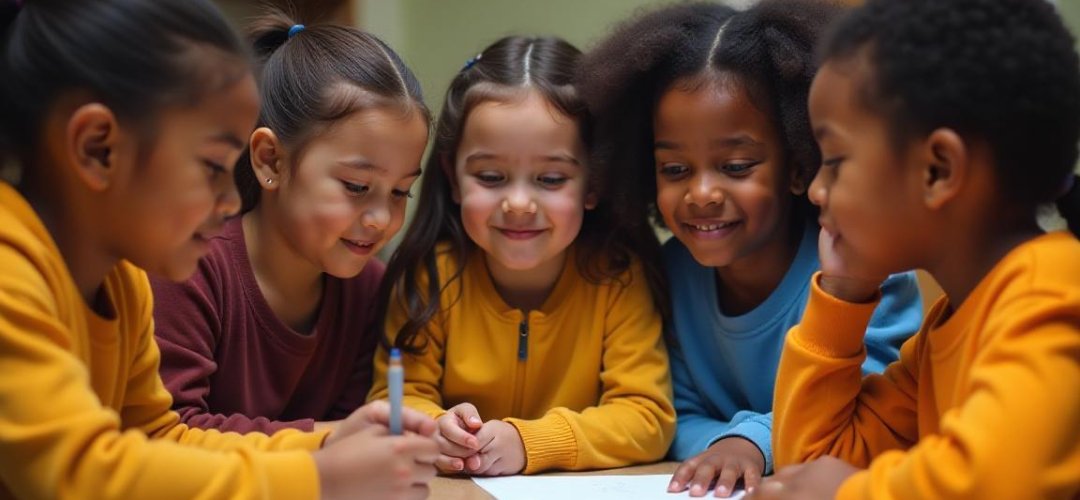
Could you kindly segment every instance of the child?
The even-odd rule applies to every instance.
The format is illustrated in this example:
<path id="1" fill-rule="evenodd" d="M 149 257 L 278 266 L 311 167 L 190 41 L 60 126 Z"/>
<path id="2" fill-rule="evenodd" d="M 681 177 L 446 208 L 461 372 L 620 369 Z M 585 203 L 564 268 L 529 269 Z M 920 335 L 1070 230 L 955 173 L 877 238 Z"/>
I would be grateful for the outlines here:
<path id="1" fill-rule="evenodd" d="M 673 476 L 669 490 L 701 497 L 712 489 L 717 496 L 728 497 L 741 477 L 746 489 L 754 489 L 762 475 L 772 473 L 771 431 L 773 382 L 785 333 L 800 320 L 807 299 L 809 278 L 818 267 L 816 214 L 803 196 L 820 160 L 808 123 L 805 100 L 814 70 L 812 49 L 820 31 L 837 10 L 826 2 L 764 1 L 742 13 L 718 4 L 681 4 L 649 12 L 621 26 L 586 57 L 584 92 L 597 118 L 600 154 L 608 166 L 627 171 L 611 177 L 624 180 L 623 220 L 647 224 L 647 212 L 657 213 L 674 236 L 663 247 L 673 312 L 669 344 L 678 426 L 669 456 L 683 462 Z M 891 277 L 866 337 L 870 356 L 862 369 L 877 372 L 897 357 L 898 346 L 918 328 L 921 303 L 913 274 Z"/>
<path id="2" fill-rule="evenodd" d="M 580 51 L 558 38 L 510 37 L 499 40 L 469 62 L 451 83 L 438 125 L 437 142 L 424 173 L 418 210 L 425 216 L 414 221 L 388 266 L 386 288 L 394 287 L 384 310 L 388 340 L 405 352 L 405 403 L 438 419 L 441 471 L 479 475 L 502 475 L 558 469 L 579 470 L 616 467 L 661 459 L 675 429 L 666 354 L 661 336 L 661 320 L 649 293 L 647 264 L 633 251 L 636 235 L 612 231 L 610 203 L 602 201 L 601 182 L 587 163 L 588 116 L 571 80 Z M 376 380 L 368 400 L 386 396 L 387 352 L 381 349 L 376 359 Z"/>
<path id="3" fill-rule="evenodd" d="M 229 166 L 236 162 L 257 115 L 257 92 L 242 45 L 213 5 L 203 0 L 97 0 L 92 2 L 56 0 L 0 5 L 0 95 L 3 152 L 22 172 L 18 185 L 0 183 L 0 331 L 0 498 L 222 498 L 226 497 L 339 498 L 363 488 L 376 497 L 424 496 L 437 454 L 433 421 L 417 413 L 406 414 L 406 426 L 420 435 L 387 437 L 388 409 L 385 404 L 357 409 L 333 434 L 283 431 L 272 436 L 197 430 L 181 424 L 157 372 L 159 356 L 153 337 L 151 292 L 143 268 L 175 280 L 190 276 L 224 219 L 240 207 Z"/>
<path id="4" fill-rule="evenodd" d="M 784 470 L 758 488 L 761 498 L 1078 498 L 1080 491 L 1080 243 L 1067 231 L 1044 233 L 1035 222 L 1038 205 L 1058 199 L 1061 212 L 1074 228 L 1080 217 L 1074 168 L 1080 131 L 1080 61 L 1072 38 L 1049 2 L 1038 0 L 872 0 L 840 22 L 824 46 L 825 60 L 810 93 L 811 119 L 825 160 L 809 191 L 812 200 L 822 208 L 821 273 L 815 276 L 807 313 L 786 341 L 777 380 L 774 444 L 777 464 L 783 466 L 829 455 L 845 460 L 823 459 Z M 879 375 L 864 377 L 857 368 L 863 357 L 862 338 L 882 275 L 911 267 L 926 268 L 947 292 L 928 313 L 922 330 L 902 347 L 900 358 Z"/>
<path id="5" fill-rule="evenodd" d="M 162 350 L 162 376 L 183 422 L 191 426 L 241 432 L 273 432 L 287 427 L 310 431 L 319 422 L 341 419 L 363 402 L 371 385 L 372 359 L 377 340 L 373 321 L 375 296 L 384 268 L 373 256 L 400 229 L 411 184 L 418 178 L 430 120 L 415 77 L 392 50 L 373 36 L 352 28 L 325 25 L 302 28 L 280 11 L 253 22 L 252 36 L 257 52 L 263 57 L 261 118 L 237 173 L 247 213 L 226 223 L 192 279 L 181 284 L 154 278 L 156 334 Z"/>

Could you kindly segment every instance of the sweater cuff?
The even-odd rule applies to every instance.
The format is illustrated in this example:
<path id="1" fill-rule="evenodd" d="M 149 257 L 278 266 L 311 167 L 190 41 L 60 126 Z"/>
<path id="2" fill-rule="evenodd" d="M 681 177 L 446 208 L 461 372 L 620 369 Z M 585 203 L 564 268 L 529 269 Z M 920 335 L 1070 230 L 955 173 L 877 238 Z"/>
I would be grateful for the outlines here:
<path id="1" fill-rule="evenodd" d="M 522 474 L 530 474 L 550 469 L 572 469 L 577 463 L 577 443 L 572 428 L 564 417 L 556 413 L 549 413 L 543 417 L 535 420 L 524 420 L 513 418 L 502 419 L 517 428 L 522 440 L 526 454 L 526 464 Z"/>
<path id="2" fill-rule="evenodd" d="M 821 289 L 819 283 L 821 272 L 817 271 L 811 281 L 811 289 L 808 302 L 800 324 L 794 328 L 794 338 L 805 348 L 817 354 L 832 358 L 850 358 L 863 351 L 866 330 L 874 311 L 881 299 L 880 289 L 872 301 L 865 303 L 857 303 L 847 302 L 832 296 Z"/>
<path id="3" fill-rule="evenodd" d="M 268 498 L 294 499 L 299 498 L 321 498 L 320 482 L 317 468 L 310 452 L 303 451 L 278 452 L 262 453 L 261 458 L 265 466 Z"/>
<path id="4" fill-rule="evenodd" d="M 313 432 L 304 432 L 293 429 L 286 429 L 274 434 L 273 439 L 278 443 L 274 447 L 275 450 L 305 450 L 312 451 L 319 450 L 323 445 L 327 437 L 331 431 L 327 429 Z"/>
<path id="5" fill-rule="evenodd" d="M 870 474 L 868 470 L 863 470 L 851 476 L 842 483 L 836 493 L 835 500 L 854 499 L 860 499 L 867 498 L 869 494 L 868 490 Z"/>

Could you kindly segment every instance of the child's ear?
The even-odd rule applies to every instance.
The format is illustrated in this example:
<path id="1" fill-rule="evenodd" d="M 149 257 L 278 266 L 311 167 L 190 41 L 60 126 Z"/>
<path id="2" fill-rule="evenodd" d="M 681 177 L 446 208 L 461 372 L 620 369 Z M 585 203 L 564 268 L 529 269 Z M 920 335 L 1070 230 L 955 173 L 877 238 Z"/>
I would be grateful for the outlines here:
<path id="1" fill-rule="evenodd" d="M 585 210 L 592 210 L 598 205 L 599 201 L 599 197 L 597 193 L 591 191 L 586 194 L 584 205 Z"/>
<path id="2" fill-rule="evenodd" d="M 66 139 L 71 161 L 78 177 L 93 191 L 102 191 L 108 188 L 113 176 L 117 175 L 117 169 L 112 168 L 116 163 L 117 155 L 116 148 L 120 141 L 122 133 L 115 115 L 108 107 L 98 103 L 89 103 L 76 108 L 68 120 L 66 126 Z"/>
<path id="3" fill-rule="evenodd" d="M 932 210 L 938 210 L 957 196 L 965 184 L 970 167 L 970 152 L 967 144 L 961 136 L 951 129 L 940 128 L 933 131 L 924 139 L 919 159 L 922 191 L 925 205 Z"/>
<path id="4" fill-rule="evenodd" d="M 281 176 L 281 166 L 284 160 L 284 152 L 280 142 L 273 131 L 266 127 L 261 127 L 253 131 L 249 139 L 250 153 L 250 161 L 257 180 L 263 189 L 272 190 L 277 189 Z"/>
<path id="5" fill-rule="evenodd" d="M 440 166 L 450 185 L 452 201 L 457 204 L 461 204 L 460 186 L 459 186 L 456 178 L 454 165 L 448 153 L 440 153 Z"/>

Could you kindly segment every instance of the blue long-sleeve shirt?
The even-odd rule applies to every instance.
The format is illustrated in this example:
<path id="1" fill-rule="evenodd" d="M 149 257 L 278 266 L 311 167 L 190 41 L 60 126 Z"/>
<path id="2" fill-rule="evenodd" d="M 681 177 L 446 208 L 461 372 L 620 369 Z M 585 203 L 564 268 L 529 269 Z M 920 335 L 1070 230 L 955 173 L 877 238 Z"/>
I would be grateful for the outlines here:
<path id="1" fill-rule="evenodd" d="M 774 383 L 785 336 L 790 328 L 799 323 L 807 302 L 811 276 L 819 267 L 817 240 L 819 228 L 812 225 L 805 231 L 795 258 L 779 285 L 762 304 L 747 313 L 737 316 L 726 316 L 719 308 L 716 273 L 713 269 L 699 264 L 679 240 L 672 237 L 664 246 L 665 261 L 670 282 L 674 324 L 668 327 L 675 340 L 669 348 L 678 426 L 669 457 L 681 461 L 699 454 L 719 439 L 736 436 L 748 439 L 761 450 L 765 459 L 765 474 L 772 473 L 771 423 Z M 863 366 L 864 373 L 879 372 L 888 364 L 898 358 L 900 345 L 917 331 L 922 317 L 922 303 L 914 273 L 892 275 L 882 286 L 882 299 L 875 311 L 866 334 L 867 358 Z"/>

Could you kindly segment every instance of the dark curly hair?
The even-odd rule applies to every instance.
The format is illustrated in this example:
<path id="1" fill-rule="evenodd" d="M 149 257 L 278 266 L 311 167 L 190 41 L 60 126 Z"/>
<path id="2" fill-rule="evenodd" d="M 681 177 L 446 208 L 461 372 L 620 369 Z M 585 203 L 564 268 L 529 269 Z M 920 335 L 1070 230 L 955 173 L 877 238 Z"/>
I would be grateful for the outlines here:
<path id="1" fill-rule="evenodd" d="M 895 144 L 945 126 L 965 136 L 986 141 L 991 150 L 997 174 L 996 181 L 1005 200 L 1025 207 L 1055 201 L 1074 233 L 1080 235 L 1080 189 L 1072 173 L 1077 161 L 1080 136 L 1080 60 L 1074 47 L 1074 39 L 1050 3 L 1044 0 L 872 0 L 841 20 L 823 42 L 823 59 L 840 61 L 862 58 L 869 70 L 858 91 L 862 106 L 884 116 Z"/>
<path id="2" fill-rule="evenodd" d="M 384 328 L 389 306 L 396 301 L 406 309 L 408 318 L 400 330 L 381 337 L 384 342 L 392 338 L 395 346 L 407 352 L 418 352 L 426 346 L 425 327 L 442 307 L 440 293 L 461 276 L 462 265 L 451 276 L 440 276 L 436 265 L 438 244 L 447 244 L 456 262 L 464 264 L 475 249 L 462 224 L 460 208 L 451 199 L 452 160 L 455 156 L 468 115 L 479 104 L 490 101 L 513 101 L 529 91 L 538 92 L 554 108 L 577 123 L 586 149 L 591 147 L 591 116 L 575 84 L 575 70 L 581 54 L 577 48 L 560 38 L 511 36 L 498 40 L 468 62 L 451 82 L 437 123 L 434 147 L 424 167 L 416 216 L 406 231 L 401 243 L 388 263 L 380 291 L 381 300 L 376 320 Z M 585 213 L 581 229 L 575 240 L 577 269 L 588 281 L 601 282 L 616 279 L 637 260 L 641 261 L 650 289 L 663 288 L 658 255 L 641 254 L 637 241 L 653 238 L 652 233 L 633 232 L 615 223 L 615 209 L 606 196 L 605 181 L 590 164 L 587 171 L 589 189 L 598 195 L 599 205 Z M 666 318 L 666 298 L 653 296 L 655 305 Z"/>
<path id="3" fill-rule="evenodd" d="M 787 165 L 808 184 L 820 165 L 820 153 L 810 129 L 807 106 L 809 88 L 816 70 L 815 45 L 828 23 L 840 12 L 841 6 L 822 0 L 765 0 L 742 12 L 718 3 L 679 4 L 644 12 L 618 26 L 611 35 L 586 55 L 581 66 L 582 92 L 596 119 L 595 160 L 610 178 L 617 180 L 612 195 L 620 208 L 619 221 L 635 225 L 664 225 L 655 204 L 657 192 L 655 178 L 653 116 L 660 97 L 674 85 L 700 86 L 715 80 L 734 81 L 746 90 L 754 105 L 770 116 L 778 131 Z M 803 195 L 793 205 L 795 211 L 816 219 L 816 211 Z M 793 222 L 802 224 L 803 217 L 793 217 Z M 654 236 L 651 246 L 660 246 Z"/>

